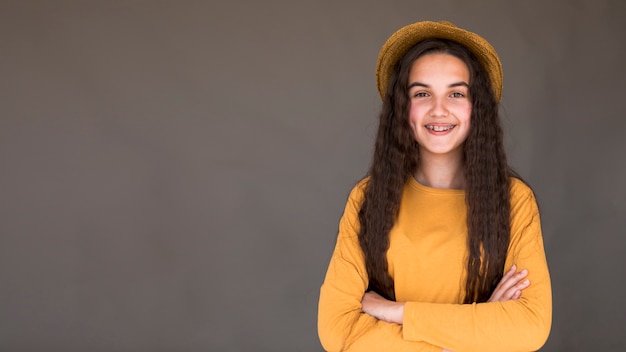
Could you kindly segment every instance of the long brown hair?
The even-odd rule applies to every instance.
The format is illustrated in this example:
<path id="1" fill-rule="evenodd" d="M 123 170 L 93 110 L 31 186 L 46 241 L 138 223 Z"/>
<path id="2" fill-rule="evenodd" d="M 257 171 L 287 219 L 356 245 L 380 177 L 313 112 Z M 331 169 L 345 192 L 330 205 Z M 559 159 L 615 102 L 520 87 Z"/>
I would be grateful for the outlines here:
<path id="1" fill-rule="evenodd" d="M 377 292 L 388 299 L 395 300 L 394 283 L 388 272 L 386 254 L 389 247 L 389 233 L 397 218 L 404 186 L 413 175 L 419 165 L 419 148 L 408 121 L 409 100 L 408 91 L 408 79 L 413 62 L 421 56 L 432 53 L 446 53 L 459 58 L 467 65 L 470 72 L 469 90 L 472 107 L 470 131 L 464 144 L 463 166 L 466 186 L 465 190 L 467 209 L 468 249 L 467 276 L 464 303 L 487 301 L 495 287 L 501 279 L 510 238 L 510 176 L 518 177 L 508 166 L 503 144 L 503 134 L 498 113 L 498 104 L 491 88 L 488 76 L 476 57 L 463 46 L 449 40 L 431 39 L 420 42 L 408 51 L 396 66 L 383 101 L 372 163 L 369 170 L 363 203 L 359 212 L 360 229 L 359 236 L 360 245 L 363 251 L 369 280 L 369 289 Z"/>

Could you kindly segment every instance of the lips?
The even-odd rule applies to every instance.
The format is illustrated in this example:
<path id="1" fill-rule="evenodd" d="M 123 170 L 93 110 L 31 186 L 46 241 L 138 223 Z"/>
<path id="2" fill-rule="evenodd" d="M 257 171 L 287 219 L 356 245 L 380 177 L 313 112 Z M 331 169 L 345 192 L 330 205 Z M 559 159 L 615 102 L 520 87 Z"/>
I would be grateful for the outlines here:
<path id="1" fill-rule="evenodd" d="M 448 131 L 454 128 L 456 126 L 454 125 L 426 125 L 425 127 L 430 130 L 437 132 L 441 132 Z"/>

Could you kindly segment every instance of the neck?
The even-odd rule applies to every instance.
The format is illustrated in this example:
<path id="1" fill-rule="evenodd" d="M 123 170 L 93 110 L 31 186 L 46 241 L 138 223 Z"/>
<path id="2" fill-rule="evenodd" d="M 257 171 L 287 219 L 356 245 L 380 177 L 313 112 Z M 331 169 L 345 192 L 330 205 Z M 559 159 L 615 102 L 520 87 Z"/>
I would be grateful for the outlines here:
<path id="1" fill-rule="evenodd" d="M 448 189 L 465 189 L 465 179 L 463 171 L 462 161 L 460 157 L 452 158 L 445 156 L 429 156 L 421 155 L 419 164 L 414 176 L 419 183 L 429 187 Z"/>

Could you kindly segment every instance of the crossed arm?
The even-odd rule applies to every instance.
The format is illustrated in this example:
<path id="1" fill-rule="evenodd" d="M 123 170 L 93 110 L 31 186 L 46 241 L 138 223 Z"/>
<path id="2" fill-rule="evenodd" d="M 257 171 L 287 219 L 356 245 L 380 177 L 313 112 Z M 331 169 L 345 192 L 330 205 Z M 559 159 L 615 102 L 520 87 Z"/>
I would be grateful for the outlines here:
<path id="1" fill-rule="evenodd" d="M 390 323 L 402 324 L 404 316 L 404 302 L 391 301 L 384 298 L 375 292 L 370 291 L 365 293 L 361 301 L 362 307 L 362 311 L 377 319 Z M 526 269 L 516 272 L 517 268 L 514 264 L 507 273 L 503 277 L 492 294 L 488 302 L 504 302 L 510 300 L 516 300 L 520 298 L 522 291 L 530 285 L 529 279 L 524 279 L 528 273 Z"/>
<path id="2" fill-rule="evenodd" d="M 514 351 L 536 351 L 547 339 L 551 323 L 551 296 L 549 278 L 546 267 L 522 257 L 519 262 L 530 269 L 518 271 L 514 266 L 507 272 L 487 303 L 464 304 L 417 302 L 391 302 L 372 292 L 365 293 L 368 284 L 361 259 L 355 260 L 353 256 L 359 254 L 354 246 L 343 246 L 341 238 L 320 293 L 318 328 L 322 344 L 327 351 L 377 351 L 381 350 L 408 351 Z"/>
<path id="3" fill-rule="evenodd" d="M 379 320 L 383 321 L 402 325 L 404 316 L 404 302 L 389 301 L 375 292 L 370 291 L 365 293 L 361 302 L 363 312 Z M 520 298 L 522 291 L 530 285 L 530 281 L 524 278 L 528 275 L 528 271 L 524 269 L 518 272 L 517 268 L 514 264 L 507 273 L 503 277 L 492 294 L 488 302 L 504 302 L 510 300 L 516 300 Z M 441 352 L 452 352 L 444 348 Z"/>

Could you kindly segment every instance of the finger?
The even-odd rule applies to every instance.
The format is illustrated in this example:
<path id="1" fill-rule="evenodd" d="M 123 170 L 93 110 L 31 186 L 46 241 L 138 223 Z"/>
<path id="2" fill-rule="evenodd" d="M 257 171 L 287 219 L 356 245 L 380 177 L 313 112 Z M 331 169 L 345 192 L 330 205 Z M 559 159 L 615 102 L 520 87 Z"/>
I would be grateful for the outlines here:
<path id="1" fill-rule="evenodd" d="M 516 264 L 513 264 L 505 274 L 506 275 L 513 273 L 516 271 Z"/>
<path id="2" fill-rule="evenodd" d="M 510 299 L 514 299 L 513 297 L 517 294 L 522 295 L 522 291 L 523 291 L 530 286 L 530 280 L 526 279 L 527 280 L 521 281 L 516 285 L 510 289 L 510 295 L 505 294 L 504 297 L 510 296 Z"/>
<path id="3" fill-rule="evenodd" d="M 528 287 L 530 283 L 529 279 L 524 279 L 526 280 L 519 281 L 509 288 L 503 292 L 502 296 L 506 298 L 511 298 L 515 291 L 520 291 Z"/>
<path id="4" fill-rule="evenodd" d="M 513 265 L 503 276 L 501 280 L 499 282 L 494 290 L 490 299 L 491 300 L 492 299 L 496 300 L 500 297 L 499 296 L 503 291 L 504 287 L 507 283 L 510 278 L 515 274 L 516 270 L 516 265 Z"/>
<path id="5" fill-rule="evenodd" d="M 526 276 L 527 276 L 528 272 L 526 269 L 522 270 L 522 271 L 505 276 L 500 282 L 500 283 L 496 289 L 497 290 L 501 292 L 504 292 L 508 290 L 514 286 L 518 283 Z"/>
<path id="6" fill-rule="evenodd" d="M 502 287 L 505 285 L 510 284 L 509 280 L 513 278 L 516 274 L 516 269 L 517 269 L 516 265 L 514 265 L 505 273 L 497 286 L 498 289 L 498 287 Z"/>
<path id="7" fill-rule="evenodd" d="M 524 269 L 522 271 L 514 273 L 514 274 L 507 278 L 502 280 L 502 287 L 506 289 L 510 288 L 517 284 L 528 275 L 528 270 Z"/>
<path id="8" fill-rule="evenodd" d="M 520 298 L 521 296 L 521 291 L 519 290 L 517 290 L 511 298 L 512 300 L 516 300 Z"/>
<path id="9" fill-rule="evenodd" d="M 505 292 L 504 292 L 500 298 L 501 301 L 504 301 L 513 299 L 517 299 L 522 296 L 521 295 L 522 291 L 528 287 L 529 287 L 530 283 L 531 282 L 528 279 L 521 281 L 509 289 Z"/>
<path id="10" fill-rule="evenodd" d="M 503 277 L 501 281 L 505 280 L 509 278 L 515 274 L 517 268 L 515 264 L 503 275 Z"/>
<path id="11" fill-rule="evenodd" d="M 529 272 L 525 269 L 519 272 L 515 272 L 516 266 L 514 265 L 503 277 L 499 283 L 494 290 L 491 297 L 490 297 L 489 301 L 496 301 L 507 300 L 511 299 L 512 295 L 515 290 L 514 288 Z"/>

